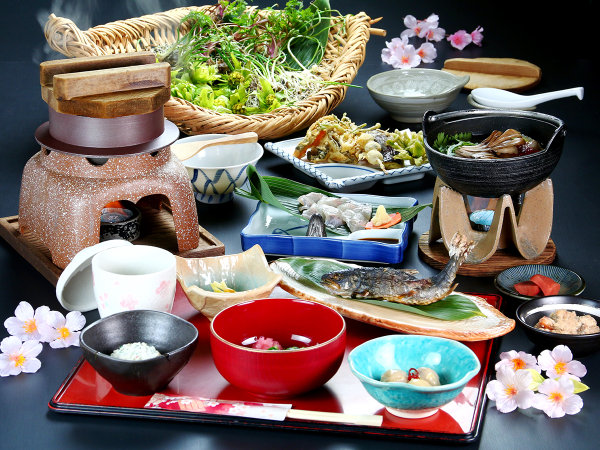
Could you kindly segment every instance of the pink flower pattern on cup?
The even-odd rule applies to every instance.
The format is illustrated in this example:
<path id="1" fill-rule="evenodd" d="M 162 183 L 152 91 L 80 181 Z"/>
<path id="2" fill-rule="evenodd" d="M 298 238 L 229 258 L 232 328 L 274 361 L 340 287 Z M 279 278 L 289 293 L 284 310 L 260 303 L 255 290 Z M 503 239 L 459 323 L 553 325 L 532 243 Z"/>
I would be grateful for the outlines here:
<path id="1" fill-rule="evenodd" d="M 170 282 L 167 280 L 163 280 L 159 285 L 156 290 L 155 292 L 160 295 L 169 289 L 170 285 Z"/>
<path id="2" fill-rule="evenodd" d="M 106 307 L 106 302 L 108 297 L 108 293 L 104 293 L 100 295 L 99 298 L 101 308 L 105 309 Z"/>
<path id="3" fill-rule="evenodd" d="M 128 310 L 131 310 L 135 309 L 139 302 L 138 301 L 132 294 L 128 294 L 128 295 L 121 299 L 120 304 L 121 307 Z"/>

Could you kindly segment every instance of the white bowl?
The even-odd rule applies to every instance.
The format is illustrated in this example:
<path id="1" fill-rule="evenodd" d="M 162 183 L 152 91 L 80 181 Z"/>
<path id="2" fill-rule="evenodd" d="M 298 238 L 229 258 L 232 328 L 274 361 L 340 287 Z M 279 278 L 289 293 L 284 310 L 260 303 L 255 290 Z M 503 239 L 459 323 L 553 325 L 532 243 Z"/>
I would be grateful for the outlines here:
<path id="1" fill-rule="evenodd" d="M 367 82 L 367 88 L 376 103 L 391 114 L 392 118 L 400 122 L 413 123 L 420 123 L 425 112 L 429 110 L 440 112 L 449 107 L 460 91 L 469 82 L 469 75 L 459 76 L 439 70 L 429 69 L 399 69 L 383 72 L 372 76 Z"/>
<path id="2" fill-rule="evenodd" d="M 247 181 L 246 169 L 249 164 L 255 164 L 263 154 L 263 147 L 257 143 L 248 143 L 246 144 L 234 144 L 209 147 L 201 151 L 194 156 L 182 162 L 187 170 L 195 192 L 196 201 L 212 204 L 223 203 L 232 200 L 235 187 L 240 187 Z M 178 140 L 177 143 L 200 141 L 226 136 L 222 134 L 208 134 L 188 137 Z"/>

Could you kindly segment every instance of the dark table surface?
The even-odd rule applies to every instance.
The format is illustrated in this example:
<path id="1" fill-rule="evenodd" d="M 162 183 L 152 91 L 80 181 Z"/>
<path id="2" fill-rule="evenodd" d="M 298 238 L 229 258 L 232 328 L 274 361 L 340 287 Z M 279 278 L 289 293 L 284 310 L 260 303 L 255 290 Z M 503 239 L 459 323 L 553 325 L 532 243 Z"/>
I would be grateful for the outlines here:
<path id="1" fill-rule="evenodd" d="M 407 13 L 423 19 L 433 12 L 440 16 L 440 25 L 450 32 L 463 28 L 469 32 L 479 25 L 484 27 L 483 47 L 470 46 L 460 53 L 444 42 L 438 44 L 438 60 L 424 67 L 440 68 L 447 57 L 508 57 L 524 59 L 542 67 L 542 80 L 530 94 L 584 85 L 586 90 L 583 102 L 572 97 L 539 105 L 538 110 L 564 119 L 569 128 L 562 157 L 552 176 L 555 192 L 553 235 L 558 251 L 555 264 L 575 270 L 588 282 L 583 297 L 600 298 L 598 221 L 599 116 L 596 53 L 593 40 L 592 0 L 564 2 L 559 11 L 542 2 L 414 2 L 382 1 L 333 1 L 333 7 L 346 14 L 365 10 L 371 17 L 384 17 L 377 26 L 387 30 L 387 38 L 372 36 L 368 44 L 366 60 L 354 82 L 363 87 L 370 75 L 392 68 L 381 62 L 380 54 L 386 40 L 397 37 L 403 29 L 402 19 Z M 0 448 L 9 448 L 283 448 L 326 448 L 330 449 L 393 448 L 414 446 L 414 442 L 382 440 L 357 436 L 258 430 L 247 428 L 58 414 L 48 410 L 48 402 L 82 354 L 78 347 L 53 351 L 46 346 L 40 357 L 42 368 L 36 373 L 0 379 Z M 3 8 L 3 30 L 1 40 L 0 75 L 2 82 L 1 135 L 5 143 L 2 147 L 0 218 L 17 214 L 21 174 L 26 161 L 38 150 L 32 132 L 48 118 L 47 107 L 40 97 L 38 63 L 61 57 L 46 48 L 42 25 L 50 12 L 73 19 L 81 29 L 191 3 L 184 1 L 134 2 L 99 1 L 13 2 Z M 561 448 L 567 444 L 575 448 L 596 448 L 600 431 L 596 428 L 600 409 L 600 354 L 579 358 L 589 369 L 584 381 L 592 388 L 581 395 L 585 405 L 579 414 L 554 420 L 532 410 L 502 414 L 489 401 L 480 438 L 470 447 L 493 448 Z M 2 321 L 13 315 L 16 305 L 24 299 L 34 306 L 46 305 L 60 310 L 53 286 L 4 241 L 0 241 L 0 284 L 3 290 L 0 314 Z M 198 206 L 200 224 L 225 243 L 227 254 L 241 252 L 240 233 L 256 203 L 239 197 L 224 206 Z M 385 127 L 404 127 L 394 122 L 371 99 L 366 88 L 351 88 L 335 114 L 347 113 L 356 123 L 380 123 Z M 429 174 L 422 180 L 392 185 L 377 185 L 368 193 L 416 197 L 422 203 L 430 202 L 435 178 Z M 417 257 L 417 239 L 429 226 L 429 210 L 419 214 L 402 267 L 419 269 L 424 274 L 435 273 Z M 315 184 L 275 156 L 266 154 L 257 165 L 260 172 Z M 534 352 L 534 347 L 518 327 L 501 340 L 500 351 L 513 349 Z M 491 278 L 457 278 L 463 291 L 496 293 Z M 451 106 L 450 110 L 469 109 L 464 91 Z M 504 299 L 503 313 L 514 318 L 515 300 Z M 89 323 L 98 318 L 97 310 L 85 314 Z M 272 2 L 259 1 L 254 4 L 267 7 Z"/>

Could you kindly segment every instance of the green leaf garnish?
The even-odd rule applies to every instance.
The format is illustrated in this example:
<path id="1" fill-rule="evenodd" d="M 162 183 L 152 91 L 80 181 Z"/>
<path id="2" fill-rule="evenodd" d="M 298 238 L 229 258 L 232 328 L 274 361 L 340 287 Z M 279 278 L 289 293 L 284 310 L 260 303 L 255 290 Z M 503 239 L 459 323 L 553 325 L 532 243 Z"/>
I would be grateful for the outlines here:
<path id="1" fill-rule="evenodd" d="M 462 320 L 477 316 L 485 316 L 474 302 L 466 296 L 454 293 L 439 301 L 428 305 L 409 305 L 376 299 L 347 299 L 356 301 L 424 316 L 441 320 L 447 320 L 451 321 Z M 321 278 L 325 273 L 355 268 L 339 261 L 293 257 L 289 257 L 277 260 L 288 264 L 297 276 L 295 280 L 308 287 L 322 292 L 331 295 L 321 284 Z"/>
<path id="2" fill-rule="evenodd" d="M 433 148 L 441 152 L 449 155 L 453 154 L 455 149 L 462 146 L 467 145 L 475 145 L 471 140 L 473 135 L 469 132 L 456 133 L 453 135 L 447 135 L 441 131 L 437 136 L 433 143 Z"/>
<path id="3" fill-rule="evenodd" d="M 250 190 L 247 191 L 241 188 L 236 188 L 235 193 L 243 197 L 256 200 L 263 202 L 287 212 L 292 215 L 305 221 L 309 221 L 299 213 L 299 208 L 298 197 L 313 192 L 317 192 L 332 197 L 340 197 L 329 192 L 284 178 L 269 176 L 261 176 L 253 165 L 247 166 L 247 173 Z M 420 211 L 433 205 L 429 204 L 417 205 L 409 207 L 386 206 L 386 211 L 390 213 L 400 212 L 402 217 L 402 223 L 410 220 L 417 216 Z M 346 235 L 350 234 L 349 230 L 345 228 L 333 228 L 327 227 L 327 230 L 338 235 Z M 378 202 L 371 202 L 367 200 L 363 200 L 364 203 L 371 204 L 373 208 L 378 206 Z"/>

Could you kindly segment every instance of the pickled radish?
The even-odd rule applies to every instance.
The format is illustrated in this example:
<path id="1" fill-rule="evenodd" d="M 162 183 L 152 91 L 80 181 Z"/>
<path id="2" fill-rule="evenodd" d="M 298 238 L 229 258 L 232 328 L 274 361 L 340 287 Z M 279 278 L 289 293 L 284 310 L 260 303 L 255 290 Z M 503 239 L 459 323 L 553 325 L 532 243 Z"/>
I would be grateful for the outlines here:
<path id="1" fill-rule="evenodd" d="M 535 296 L 540 294 L 541 290 L 537 284 L 532 281 L 525 281 L 514 284 L 514 289 L 520 294 L 530 296 Z"/>
<path id="2" fill-rule="evenodd" d="M 531 276 L 530 281 L 536 284 L 541 290 L 545 296 L 556 295 L 559 293 L 561 285 L 552 279 L 546 276 L 539 274 Z"/>

